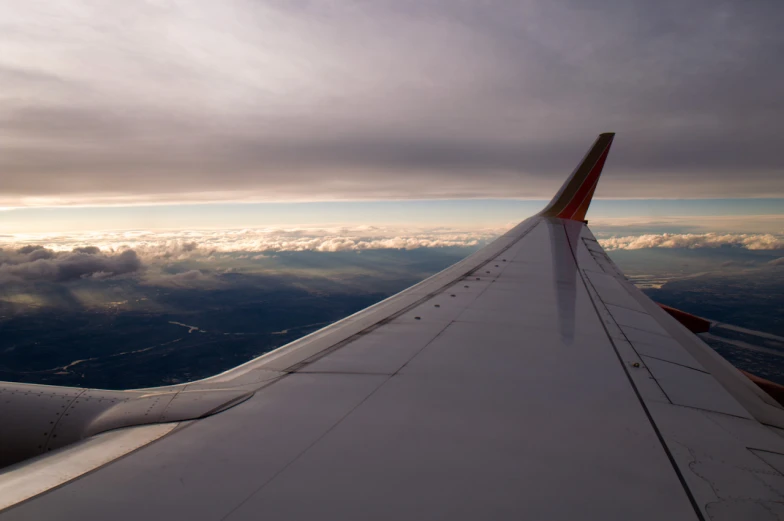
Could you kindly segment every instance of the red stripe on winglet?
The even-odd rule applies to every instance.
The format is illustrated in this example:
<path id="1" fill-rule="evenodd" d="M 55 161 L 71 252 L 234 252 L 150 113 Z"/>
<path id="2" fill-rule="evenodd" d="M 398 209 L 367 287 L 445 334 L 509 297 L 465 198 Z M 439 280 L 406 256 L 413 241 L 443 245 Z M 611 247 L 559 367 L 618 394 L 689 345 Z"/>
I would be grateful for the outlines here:
<path id="1" fill-rule="evenodd" d="M 602 171 L 605 162 L 608 155 L 610 146 L 608 145 L 593 168 L 569 203 L 556 217 L 567 219 L 572 219 L 575 214 L 592 188 L 594 188 Z"/>
<path id="2" fill-rule="evenodd" d="M 592 186 L 575 212 L 570 218 L 571 220 L 584 221 L 594 192 L 596 187 L 598 183 L 598 177 L 596 181 Z"/>

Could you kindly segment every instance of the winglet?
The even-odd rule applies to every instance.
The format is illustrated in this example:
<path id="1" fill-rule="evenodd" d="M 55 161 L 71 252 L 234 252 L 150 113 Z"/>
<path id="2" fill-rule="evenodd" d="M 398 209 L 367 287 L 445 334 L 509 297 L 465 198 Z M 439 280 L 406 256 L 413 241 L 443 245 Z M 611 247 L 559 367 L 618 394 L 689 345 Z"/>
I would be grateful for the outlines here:
<path id="1" fill-rule="evenodd" d="M 543 216 L 583 221 L 587 212 L 614 137 L 615 133 L 602 133 L 597 139 L 589 151 L 546 208 L 539 214 Z"/>

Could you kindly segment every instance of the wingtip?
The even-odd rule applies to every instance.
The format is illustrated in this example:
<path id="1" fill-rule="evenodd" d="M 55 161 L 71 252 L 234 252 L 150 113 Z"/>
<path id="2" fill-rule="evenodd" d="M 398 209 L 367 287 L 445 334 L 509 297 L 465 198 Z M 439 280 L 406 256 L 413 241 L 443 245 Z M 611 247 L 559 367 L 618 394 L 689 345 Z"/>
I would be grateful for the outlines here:
<path id="1" fill-rule="evenodd" d="M 586 155 L 547 207 L 539 215 L 581 221 L 585 221 L 585 216 L 590 204 L 615 134 L 614 132 L 607 132 L 599 135 L 595 142 Z"/>

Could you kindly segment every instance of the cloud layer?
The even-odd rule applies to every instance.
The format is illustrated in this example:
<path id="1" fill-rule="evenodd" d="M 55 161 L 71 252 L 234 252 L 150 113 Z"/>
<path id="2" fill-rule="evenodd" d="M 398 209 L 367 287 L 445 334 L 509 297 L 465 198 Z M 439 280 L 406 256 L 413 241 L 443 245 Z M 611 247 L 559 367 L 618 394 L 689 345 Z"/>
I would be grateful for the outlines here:
<path id="1" fill-rule="evenodd" d="M 784 236 L 771 234 L 720 234 L 716 233 L 694 234 L 650 234 L 635 236 L 614 237 L 598 240 L 605 250 L 632 250 L 648 248 L 704 248 L 737 247 L 752 250 L 777 250 L 784 249 Z"/>
<path id="2" fill-rule="evenodd" d="M 547 197 L 554 192 L 598 132 L 612 130 L 620 133 L 597 196 L 640 197 L 784 196 L 779 136 L 784 133 L 784 70 L 778 64 L 784 49 L 784 12 L 777 1 L 758 1 L 753 8 L 732 0 L 589 2 L 408 0 L 329 3 L 237 0 L 180 2 L 165 0 L 112 3 L 65 0 L 61 2 L 0 0 L 0 84 L 2 206 L 19 205 L 213 200 L 420 197 Z"/>
<path id="3" fill-rule="evenodd" d="M 61 234 L 27 234 L 0 236 L 0 271 L 26 279 L 66 280 L 87 275 L 97 277 L 138 271 L 141 262 L 162 264 L 195 259 L 210 261 L 230 255 L 233 259 L 253 261 L 278 252 L 339 252 L 384 249 L 404 249 L 458 247 L 479 247 L 506 231 L 506 227 L 468 231 L 441 227 L 413 229 L 373 226 L 329 228 L 276 228 L 225 230 L 134 231 Z M 784 235 L 769 233 L 653 233 L 607 237 L 600 236 L 599 242 L 608 251 L 653 248 L 709 248 L 732 247 L 754 250 L 784 250 Z M 197 278 L 196 272 L 179 276 Z"/>
<path id="4" fill-rule="evenodd" d="M 131 252 L 134 256 L 150 262 L 171 262 L 231 253 L 246 253 L 241 258 L 253 259 L 258 254 L 291 251 L 335 252 L 380 249 L 404 249 L 477 246 L 495 237 L 503 231 L 499 229 L 476 230 L 468 232 L 444 228 L 404 229 L 367 226 L 359 227 L 262 229 L 223 230 L 143 231 L 88 233 L 62 235 L 46 234 L 34 235 L 0 236 L 0 246 L 5 246 L 0 262 L 15 266 L 46 260 L 57 259 L 59 263 L 74 258 L 109 261 L 126 252 Z M 120 269 L 102 271 L 121 273 Z"/>
<path id="5" fill-rule="evenodd" d="M 284 259 L 275 258 L 279 252 L 355 252 L 384 249 L 409 250 L 424 248 L 478 247 L 498 235 L 501 230 L 477 230 L 470 232 L 441 228 L 406 229 L 362 226 L 358 227 L 172 231 L 165 232 L 137 231 L 56 235 L 51 234 L 10 236 L 0 234 L 0 283 L 7 292 L 1 291 L 0 300 L 39 305 L 62 300 L 66 288 L 59 284 L 87 280 L 89 292 L 83 284 L 66 286 L 79 289 L 75 299 L 66 299 L 66 304 L 78 301 L 85 305 L 111 306 L 116 304 L 118 287 L 101 285 L 100 281 L 120 277 L 129 277 L 143 286 L 170 288 L 211 289 L 228 287 L 233 283 L 223 275 L 231 273 L 278 275 L 286 273 L 319 277 L 332 270 L 359 275 L 365 270 L 352 261 L 336 264 L 324 257 L 321 263 L 313 257 L 300 257 L 300 263 L 291 265 Z M 56 288 L 55 294 L 45 291 L 45 299 L 36 292 Z"/>
<path id="6" fill-rule="evenodd" d="M 115 253 L 103 253 L 96 247 L 77 247 L 70 251 L 56 251 L 40 246 L 31 245 L 13 250 L 0 249 L 0 282 L 21 281 L 34 282 L 38 281 L 55 282 L 64 282 L 89 277 L 101 279 L 138 271 L 143 266 L 135 251 L 128 249 Z"/>
<path id="7" fill-rule="evenodd" d="M 310 256 L 299 258 L 313 260 L 291 267 L 285 257 L 277 258 L 280 252 L 358 252 L 383 249 L 398 249 L 480 247 L 503 232 L 506 228 L 465 231 L 446 228 L 403 229 L 389 227 L 364 226 L 358 227 L 220 230 L 136 231 L 58 235 L 53 234 L 0 236 L 0 284 L 8 284 L 11 297 L 18 300 L 20 286 L 29 292 L 45 283 L 65 283 L 87 279 L 96 292 L 98 281 L 127 276 L 144 286 L 171 288 L 212 289 L 226 287 L 228 283 L 224 275 L 232 272 L 270 274 L 299 270 L 300 274 L 313 270 L 314 275 L 330 269 L 362 270 L 342 256 L 343 267 L 338 267 L 322 255 L 323 263 Z M 660 233 L 602 238 L 598 240 L 607 251 L 655 248 L 731 248 L 774 251 L 784 251 L 784 235 L 759 233 Z M 101 306 L 114 305 L 116 294 L 79 294 L 80 301 L 98 302 Z M 725 261 L 719 268 L 758 267 L 759 263 L 755 259 Z M 773 268 L 784 265 L 784 258 L 766 261 Z"/>

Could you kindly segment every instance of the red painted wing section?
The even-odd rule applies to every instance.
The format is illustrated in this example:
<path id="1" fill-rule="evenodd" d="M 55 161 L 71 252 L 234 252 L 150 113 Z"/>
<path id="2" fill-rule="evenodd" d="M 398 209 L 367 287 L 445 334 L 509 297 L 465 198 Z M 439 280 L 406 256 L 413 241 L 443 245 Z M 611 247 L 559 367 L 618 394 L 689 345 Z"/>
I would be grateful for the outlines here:
<path id="1" fill-rule="evenodd" d="M 539 215 L 579 221 L 584 221 L 587 212 L 609 152 L 610 147 L 614 138 L 614 133 L 604 133 L 599 136 L 583 159 L 561 188 L 557 194 L 549 204 Z"/>
<path id="2" fill-rule="evenodd" d="M 559 218 L 578 220 L 584 220 L 591 200 L 607 157 L 609 152 L 609 144 L 591 170 L 588 176 L 579 188 L 576 194 L 567 205 L 558 215 Z M 582 209 L 582 216 L 580 214 Z"/>

